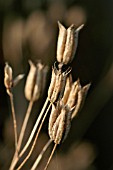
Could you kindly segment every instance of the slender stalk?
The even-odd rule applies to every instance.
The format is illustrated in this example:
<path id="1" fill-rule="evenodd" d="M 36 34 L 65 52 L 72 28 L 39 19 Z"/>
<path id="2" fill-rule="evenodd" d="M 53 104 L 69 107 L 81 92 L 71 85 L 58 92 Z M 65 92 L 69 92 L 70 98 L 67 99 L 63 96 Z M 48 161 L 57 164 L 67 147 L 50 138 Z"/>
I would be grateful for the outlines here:
<path id="1" fill-rule="evenodd" d="M 24 121 L 22 125 L 22 128 L 21 129 L 19 138 L 17 146 L 19 152 L 19 150 L 20 150 L 23 139 L 27 125 L 30 115 L 33 105 L 34 101 L 31 99 L 29 103 L 29 105 L 25 116 Z"/>
<path id="2" fill-rule="evenodd" d="M 44 169 L 45 170 L 47 170 L 48 167 L 54 153 L 56 149 L 57 145 L 56 142 L 55 144 L 49 158 L 47 163 Z"/>
<path id="3" fill-rule="evenodd" d="M 35 170 L 39 164 L 44 154 L 52 142 L 51 138 L 45 145 L 40 153 L 34 163 L 32 167 L 31 166 L 31 170 Z"/>
<path id="4" fill-rule="evenodd" d="M 17 145 L 17 150 L 19 153 L 23 139 L 27 125 L 30 115 L 34 101 L 31 99 L 29 103 L 29 105 L 26 113 L 25 116 L 22 126 L 19 137 Z M 10 169 L 14 169 L 14 168 L 16 164 L 19 159 L 19 158 L 16 151 L 15 152 L 10 168 Z"/>
<path id="5" fill-rule="evenodd" d="M 9 95 L 10 97 L 11 108 L 13 120 L 14 131 L 15 141 L 15 147 L 16 155 L 18 153 L 17 148 L 17 124 L 15 110 L 14 106 L 13 95 L 11 91 Z"/>
<path id="6" fill-rule="evenodd" d="M 33 151 L 36 144 L 37 139 L 41 130 L 42 126 L 44 122 L 48 112 L 51 106 L 51 102 L 50 105 L 49 105 L 47 110 L 46 111 L 44 116 L 38 129 L 38 131 L 36 135 L 30 150 L 27 156 L 26 157 L 17 169 L 18 170 L 20 170 L 29 158 L 31 155 Z M 23 154 L 23 153 L 22 151 L 19 155 L 20 158 Z"/>
<path id="7" fill-rule="evenodd" d="M 43 115 L 49 101 L 48 98 L 47 98 L 41 111 L 41 113 L 40 113 L 34 126 L 30 136 L 29 137 L 29 138 L 26 144 L 21 152 L 21 155 L 18 157 L 16 154 L 15 152 L 15 154 L 12 161 L 10 168 L 10 170 L 14 170 L 14 168 L 16 165 L 19 159 L 24 153 L 26 151 L 32 140 L 32 138 L 33 138 L 36 131 L 38 125 Z M 30 111 L 30 106 L 29 107 L 28 111 L 29 109 Z M 33 105 L 31 104 L 33 103 L 29 104 L 30 105 Z"/>
<path id="8" fill-rule="evenodd" d="M 49 101 L 48 98 L 47 98 L 43 107 L 39 115 L 33 128 L 28 140 L 26 144 L 22 150 L 20 154 L 21 157 L 25 152 L 29 146 L 35 134 L 37 128 L 44 113 L 46 108 Z"/>

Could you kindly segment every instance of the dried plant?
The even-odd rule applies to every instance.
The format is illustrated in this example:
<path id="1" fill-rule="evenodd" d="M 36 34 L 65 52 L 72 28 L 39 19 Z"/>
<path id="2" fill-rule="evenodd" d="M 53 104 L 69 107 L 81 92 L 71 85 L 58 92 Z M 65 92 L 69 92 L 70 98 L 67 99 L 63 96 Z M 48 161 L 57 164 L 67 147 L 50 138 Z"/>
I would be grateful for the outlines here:
<path id="1" fill-rule="evenodd" d="M 36 121 L 34 124 L 26 143 L 22 146 L 25 133 L 26 129 L 33 105 L 35 101 L 39 99 L 43 92 L 46 82 L 46 78 L 48 67 L 43 65 L 40 61 L 35 64 L 30 60 L 29 61 L 30 66 L 30 70 L 28 74 L 25 86 L 25 96 L 29 103 L 28 108 L 25 115 L 19 136 L 17 136 L 17 123 L 15 110 L 13 100 L 13 94 L 12 90 L 17 83 L 23 78 L 23 74 L 19 75 L 13 81 L 13 72 L 11 67 L 6 63 L 4 71 L 5 75 L 4 80 L 5 87 L 7 92 L 10 97 L 12 112 L 14 130 L 15 140 L 15 152 L 9 169 L 12 170 L 16 169 L 19 170 L 22 168 L 31 155 L 33 151 L 43 124 L 48 113 L 50 111 L 49 121 L 48 126 L 48 131 L 50 139 L 48 141 L 45 145 L 32 166 L 30 170 L 35 170 L 39 164 L 45 152 L 52 142 L 55 142 L 54 146 L 44 170 L 46 170 L 49 164 L 55 150 L 58 144 L 62 143 L 66 138 L 69 132 L 73 118 L 75 117 L 82 107 L 89 88 L 90 84 L 82 87 L 79 79 L 73 83 L 71 73 L 71 69 L 69 65 L 73 59 L 77 48 L 78 40 L 78 34 L 83 25 L 82 25 L 76 29 L 74 23 L 67 29 L 58 21 L 59 31 L 57 47 L 57 60 L 54 64 L 52 69 L 52 73 L 50 85 L 48 91 L 48 96 Z M 26 151 L 28 151 L 24 159 L 19 163 L 20 159 Z M 27 149 L 30 145 L 30 150 Z"/>

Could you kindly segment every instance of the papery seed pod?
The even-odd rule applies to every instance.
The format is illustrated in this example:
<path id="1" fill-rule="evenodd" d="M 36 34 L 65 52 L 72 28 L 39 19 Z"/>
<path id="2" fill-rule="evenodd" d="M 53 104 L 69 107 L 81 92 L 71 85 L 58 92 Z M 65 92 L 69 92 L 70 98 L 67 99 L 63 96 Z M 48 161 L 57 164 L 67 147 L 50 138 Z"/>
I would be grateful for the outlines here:
<path id="1" fill-rule="evenodd" d="M 48 91 L 48 97 L 50 100 L 54 89 L 56 80 L 56 76 L 54 68 L 52 68 L 52 72 L 51 81 Z"/>
<path id="2" fill-rule="evenodd" d="M 39 97 L 40 96 L 42 91 L 43 77 L 43 73 L 44 65 L 43 65 L 39 62 L 38 64 L 37 62 L 36 71 L 36 78 L 35 82 L 32 96 L 34 97 L 32 97 L 35 102 Z"/>
<path id="3" fill-rule="evenodd" d="M 56 79 L 55 80 L 55 84 L 51 98 L 51 101 L 53 102 L 57 101 L 55 100 L 57 99 L 62 87 L 62 84 L 63 80 L 62 82 L 63 78 L 63 74 L 59 72 L 57 72 Z"/>
<path id="4" fill-rule="evenodd" d="M 57 46 L 57 60 L 58 62 L 62 62 L 63 60 L 63 55 L 65 47 L 66 40 L 67 32 L 64 26 L 59 22 L 58 21 L 59 31 L 58 39 Z"/>
<path id="5" fill-rule="evenodd" d="M 4 69 L 4 84 L 7 90 L 8 95 L 10 92 L 9 91 L 11 88 L 13 83 L 12 76 L 12 69 L 8 64 L 7 62 Z"/>
<path id="6" fill-rule="evenodd" d="M 54 141 L 54 143 L 59 144 L 61 142 L 65 128 L 66 114 L 66 110 L 63 108 L 62 107 L 61 114 L 59 116 L 60 118 L 59 123 L 56 134 Z"/>
<path id="7" fill-rule="evenodd" d="M 64 93 L 61 101 L 62 101 L 64 105 L 65 105 L 67 101 L 71 90 L 72 82 L 72 77 L 71 74 L 68 78 L 67 76 L 66 83 Z"/>
<path id="8" fill-rule="evenodd" d="M 28 99 L 26 100 L 31 100 L 34 88 L 36 77 L 36 72 L 37 68 L 36 67 L 31 60 L 29 60 L 30 68 L 30 70 L 28 74 L 25 86 L 25 97 Z"/>
<path id="9" fill-rule="evenodd" d="M 79 80 L 78 80 L 74 83 L 73 83 L 69 96 L 66 104 L 70 107 L 71 110 L 72 106 L 73 108 L 76 103 L 76 101 L 78 97 L 78 93 L 81 87 L 80 84 Z"/>
<path id="10" fill-rule="evenodd" d="M 63 56 L 63 63 L 66 64 L 70 63 L 72 60 L 74 56 L 75 52 L 75 27 L 76 26 L 72 25 L 67 29 L 67 36 L 66 41 L 65 48 Z"/>
<path id="11" fill-rule="evenodd" d="M 78 92 L 78 98 L 76 104 L 76 106 L 72 114 L 71 118 L 72 120 L 81 109 L 83 105 L 88 91 L 90 86 L 90 84 L 89 84 L 85 86 Z"/>
<path id="12" fill-rule="evenodd" d="M 52 104 L 52 108 L 51 113 L 49 118 L 49 122 L 48 129 L 50 138 L 53 139 L 53 133 L 52 129 L 55 122 L 60 112 L 60 108 L 56 106 L 56 108 L 54 104 Z"/>
<path id="13" fill-rule="evenodd" d="M 69 110 L 69 108 L 68 107 L 64 107 L 66 108 L 66 115 L 65 128 L 64 134 L 62 140 L 63 143 L 64 141 L 67 137 L 71 127 L 71 120 L 73 109 Z"/>

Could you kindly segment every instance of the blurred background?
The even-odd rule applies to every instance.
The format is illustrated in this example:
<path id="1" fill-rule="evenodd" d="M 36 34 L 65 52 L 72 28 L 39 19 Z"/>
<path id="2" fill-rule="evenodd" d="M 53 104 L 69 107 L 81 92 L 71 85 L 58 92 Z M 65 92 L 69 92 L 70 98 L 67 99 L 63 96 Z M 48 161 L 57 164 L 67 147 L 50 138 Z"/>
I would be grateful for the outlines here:
<path id="1" fill-rule="evenodd" d="M 84 23 L 85 24 L 84 28 L 80 31 L 78 47 L 75 57 L 71 65 L 73 69 L 72 70 L 73 79 L 75 80 L 79 77 L 83 86 L 91 81 L 91 86 L 84 106 L 78 116 L 73 120 L 71 130 L 65 142 L 60 146 L 58 148 L 49 168 L 49 169 L 62 170 L 113 170 L 113 92 L 113 9 L 113 1 L 99 0 L 57 0 L 59 1 L 51 0 L 4 0 L 0 0 L 0 170 L 7 170 L 13 155 L 14 149 L 14 141 L 12 123 L 11 111 L 9 103 L 9 99 L 6 93 L 3 80 L 4 78 L 4 67 L 6 60 L 12 66 L 14 77 L 20 73 L 25 73 L 25 79 L 20 82 L 14 89 L 14 98 L 18 127 L 20 129 L 23 118 L 27 108 L 28 103 L 24 96 L 24 89 L 25 81 L 29 67 L 28 62 L 29 58 L 33 61 L 41 60 L 42 63 L 49 66 L 49 70 L 47 78 L 45 93 L 34 105 L 28 129 L 28 134 L 37 116 L 37 112 L 40 110 L 47 95 L 47 89 L 49 84 L 51 72 L 51 67 L 55 61 L 56 51 L 56 47 L 58 32 L 58 27 L 57 22 L 58 20 L 68 28 L 73 23 L 77 27 Z M 36 147 L 35 152 L 23 169 L 29 169 L 29 167 L 35 159 L 48 137 L 47 132 L 47 121 L 46 121 Z M 40 165 L 39 169 L 43 169 L 49 153 L 51 152 L 49 150 Z"/>

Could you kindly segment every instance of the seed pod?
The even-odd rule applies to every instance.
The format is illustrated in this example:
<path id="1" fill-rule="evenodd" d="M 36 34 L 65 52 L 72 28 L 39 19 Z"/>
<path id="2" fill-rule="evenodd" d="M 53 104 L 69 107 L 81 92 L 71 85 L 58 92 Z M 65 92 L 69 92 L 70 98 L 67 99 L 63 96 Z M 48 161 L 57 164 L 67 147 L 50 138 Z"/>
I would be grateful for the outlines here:
<path id="1" fill-rule="evenodd" d="M 7 93 L 10 94 L 10 92 L 9 92 L 11 88 L 13 83 L 12 76 L 12 69 L 8 64 L 7 62 L 4 69 L 4 84 L 7 90 Z"/>
<path id="2" fill-rule="evenodd" d="M 85 86 L 78 92 L 78 98 L 76 104 L 76 106 L 72 114 L 71 118 L 72 120 L 81 109 L 83 105 L 88 91 L 90 86 L 90 84 L 89 84 Z"/>
<path id="3" fill-rule="evenodd" d="M 64 134 L 62 140 L 63 143 L 64 141 L 67 137 L 71 127 L 71 118 L 73 109 L 69 110 L 69 108 L 68 107 L 64 107 L 66 108 L 66 115 L 65 128 Z"/>
<path id="4" fill-rule="evenodd" d="M 51 101 L 51 97 L 55 86 L 56 77 L 55 72 L 53 67 L 52 70 L 52 74 L 51 81 L 48 91 L 48 97 Z"/>
<path id="5" fill-rule="evenodd" d="M 74 24 L 73 24 L 66 30 L 63 25 L 59 22 L 58 23 L 59 29 L 59 33 L 57 47 L 57 60 L 59 63 L 66 64 L 66 65 L 70 63 L 72 61 L 76 51 L 78 43 L 78 36 L 79 32 L 82 28 L 84 26 L 83 24 L 79 27 L 76 29 Z"/>
<path id="6" fill-rule="evenodd" d="M 39 62 L 38 64 L 37 62 L 36 71 L 36 78 L 35 82 L 32 97 L 33 95 L 33 100 L 36 101 L 39 97 L 41 93 L 43 81 L 43 70 L 44 66 Z"/>
<path id="7" fill-rule="evenodd" d="M 29 74 L 28 74 L 25 86 L 25 97 L 28 99 L 26 100 L 31 100 L 34 88 L 36 77 L 36 67 L 31 60 L 29 60 L 30 68 Z"/>
<path id="8" fill-rule="evenodd" d="M 52 129 L 55 122 L 59 114 L 60 110 L 60 108 L 59 107 L 55 107 L 54 103 L 53 105 L 52 103 L 52 108 L 51 113 L 49 118 L 49 122 L 48 129 L 50 138 L 53 139 L 53 133 Z"/>
<path id="9" fill-rule="evenodd" d="M 64 26 L 58 21 L 59 31 L 58 39 L 57 46 L 57 60 L 58 62 L 62 62 L 63 60 L 63 55 L 65 47 L 67 32 Z"/>
<path id="10" fill-rule="evenodd" d="M 71 74 L 68 78 L 67 76 L 66 82 L 65 89 L 62 100 L 63 104 L 65 105 L 68 99 L 70 92 L 72 84 L 72 79 Z"/>
<path id="11" fill-rule="evenodd" d="M 78 97 L 78 92 L 80 89 L 81 88 L 79 80 L 77 80 L 72 86 L 68 99 L 66 104 L 70 107 L 70 110 L 76 103 L 76 101 Z"/>
<path id="12" fill-rule="evenodd" d="M 75 52 L 75 27 L 76 26 L 72 25 L 67 29 L 67 36 L 66 41 L 65 48 L 63 56 L 63 63 L 66 64 L 70 63 L 72 60 L 74 56 Z"/>

